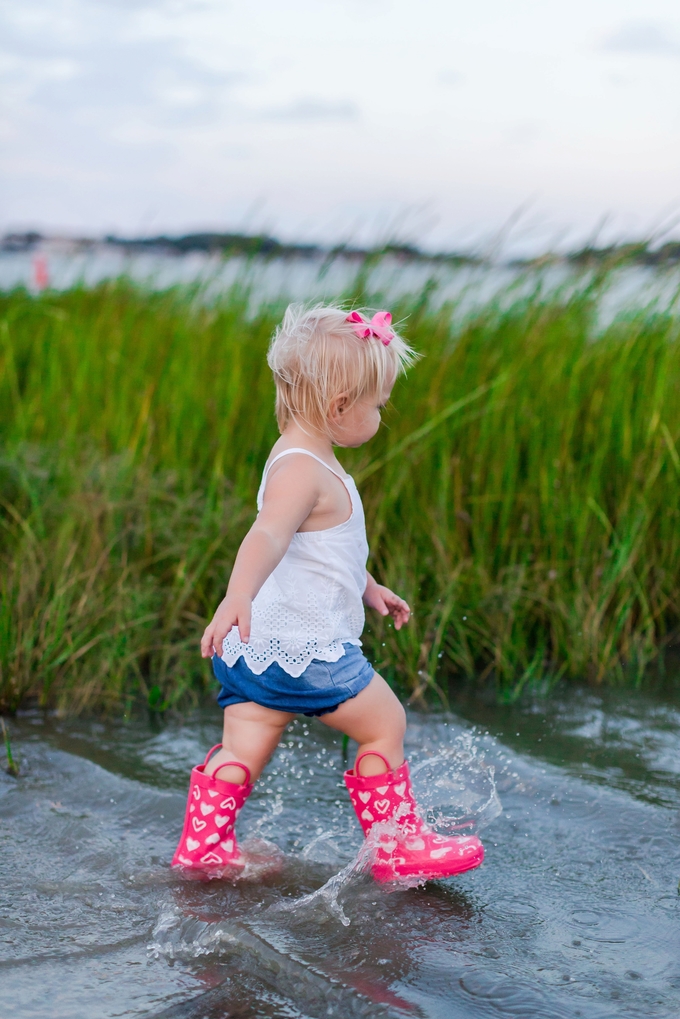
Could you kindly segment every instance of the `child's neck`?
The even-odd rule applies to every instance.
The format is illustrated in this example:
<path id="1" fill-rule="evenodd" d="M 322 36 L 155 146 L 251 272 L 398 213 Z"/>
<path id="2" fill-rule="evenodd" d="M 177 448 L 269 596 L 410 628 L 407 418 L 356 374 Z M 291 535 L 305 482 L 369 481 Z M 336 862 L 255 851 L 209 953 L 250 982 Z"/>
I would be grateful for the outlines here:
<path id="1" fill-rule="evenodd" d="M 293 419 L 285 428 L 281 435 L 279 442 L 287 448 L 294 447 L 301 447 L 315 453 L 323 459 L 335 459 L 333 445 L 327 434 L 319 432 L 307 424 L 303 426 Z"/>

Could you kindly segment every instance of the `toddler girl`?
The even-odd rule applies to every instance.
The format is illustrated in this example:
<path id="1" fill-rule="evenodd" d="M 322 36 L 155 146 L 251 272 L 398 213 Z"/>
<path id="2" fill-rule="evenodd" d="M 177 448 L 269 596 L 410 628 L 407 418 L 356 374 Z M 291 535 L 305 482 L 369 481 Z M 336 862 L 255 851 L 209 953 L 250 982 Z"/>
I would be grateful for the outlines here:
<path id="1" fill-rule="evenodd" d="M 281 434 L 266 463 L 258 497 L 258 516 L 239 549 L 226 594 L 201 639 L 202 657 L 210 657 L 221 688 L 217 701 L 224 710 L 223 743 L 192 771 L 183 833 L 172 864 L 219 874 L 238 871 L 245 865 L 233 832 L 236 817 L 294 715 L 314 716 L 359 743 L 355 766 L 344 774 L 352 805 L 366 836 L 373 828 L 373 875 L 382 882 L 401 877 L 440 878 L 480 865 L 484 849 L 476 837 L 442 837 L 431 831 L 418 814 L 403 753 L 405 711 L 394 693 L 364 657 L 360 647 L 365 605 L 384 616 L 391 615 L 397 630 L 409 621 L 409 604 L 366 572 L 368 549 L 362 505 L 357 487 L 336 459 L 333 446 L 356 448 L 374 437 L 397 376 L 414 361 L 414 353 L 391 327 L 391 314 L 381 311 L 371 318 L 334 307 L 301 308 L 290 306 L 271 343 L 268 359 L 276 384 L 276 413 Z"/>

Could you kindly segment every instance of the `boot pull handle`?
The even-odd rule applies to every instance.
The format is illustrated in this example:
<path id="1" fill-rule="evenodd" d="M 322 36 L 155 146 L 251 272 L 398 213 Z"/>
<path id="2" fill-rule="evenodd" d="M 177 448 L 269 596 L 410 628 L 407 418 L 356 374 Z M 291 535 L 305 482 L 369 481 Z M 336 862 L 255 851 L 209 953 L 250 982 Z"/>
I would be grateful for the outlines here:
<path id="1" fill-rule="evenodd" d="M 210 758 L 217 749 L 222 749 L 223 744 L 221 743 L 213 746 L 208 752 L 203 763 L 203 768 L 207 765 Z"/>
<path id="2" fill-rule="evenodd" d="M 239 768 L 245 772 L 245 780 L 241 785 L 245 786 L 250 785 L 251 777 L 250 769 L 245 765 L 240 762 L 234 761 L 227 761 L 220 765 L 215 771 L 214 776 L 217 777 L 217 772 L 226 767 L 230 766 L 234 766 Z"/>
<path id="3" fill-rule="evenodd" d="M 388 772 L 392 770 L 389 762 L 383 754 L 375 751 L 366 751 L 358 757 L 355 763 L 355 774 L 358 778 L 363 776 L 360 776 L 359 766 L 364 757 L 369 756 L 377 756 L 382 760 L 386 767 Z"/>
<path id="4" fill-rule="evenodd" d="M 250 785 L 251 777 L 250 769 L 245 765 L 237 761 L 227 761 L 220 765 L 219 770 L 230 765 L 232 765 L 240 768 L 245 772 L 246 778 L 242 785 Z M 203 768 L 207 766 L 209 760 L 214 752 L 219 749 L 222 749 L 223 744 L 219 743 L 212 747 L 208 752 L 204 761 Z"/>

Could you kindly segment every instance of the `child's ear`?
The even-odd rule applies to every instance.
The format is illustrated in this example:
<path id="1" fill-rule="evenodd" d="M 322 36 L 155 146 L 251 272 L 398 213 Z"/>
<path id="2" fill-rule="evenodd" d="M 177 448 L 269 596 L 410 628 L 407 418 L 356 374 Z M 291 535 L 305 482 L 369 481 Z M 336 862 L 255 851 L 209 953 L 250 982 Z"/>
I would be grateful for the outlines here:
<path id="1" fill-rule="evenodd" d="M 349 404 L 349 394 L 346 392 L 340 394 L 332 400 L 330 407 L 330 417 L 333 419 L 337 419 L 341 417 L 348 408 Z"/>

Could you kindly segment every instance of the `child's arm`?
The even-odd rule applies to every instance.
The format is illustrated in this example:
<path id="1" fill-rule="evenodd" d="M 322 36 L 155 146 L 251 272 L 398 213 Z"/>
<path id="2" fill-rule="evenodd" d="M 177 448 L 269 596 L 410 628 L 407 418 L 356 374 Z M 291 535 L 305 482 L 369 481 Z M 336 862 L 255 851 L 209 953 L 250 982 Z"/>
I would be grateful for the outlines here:
<path id="1" fill-rule="evenodd" d="M 201 652 L 203 657 L 222 654 L 224 639 L 234 626 L 238 627 L 242 642 L 247 643 L 250 637 L 251 613 L 252 600 L 283 557 L 295 533 L 310 514 L 319 499 L 318 474 L 313 463 L 289 463 L 272 473 L 266 485 L 262 510 L 240 546 L 231 575 L 225 597 L 218 607 L 201 640 Z"/>
<path id="2" fill-rule="evenodd" d="M 407 603 L 388 588 L 378 584 L 367 570 L 367 583 L 363 598 L 365 604 L 379 612 L 382 616 L 392 615 L 396 629 L 398 630 L 409 621 L 410 613 L 410 608 Z"/>

